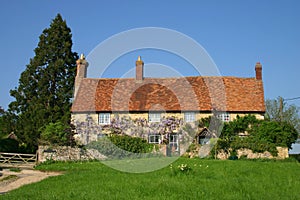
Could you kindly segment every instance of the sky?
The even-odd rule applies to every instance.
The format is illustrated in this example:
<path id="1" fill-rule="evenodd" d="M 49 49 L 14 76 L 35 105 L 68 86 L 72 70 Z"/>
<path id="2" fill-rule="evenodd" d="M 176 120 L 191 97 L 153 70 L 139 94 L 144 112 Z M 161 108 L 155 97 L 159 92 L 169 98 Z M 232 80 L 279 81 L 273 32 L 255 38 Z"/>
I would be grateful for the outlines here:
<path id="1" fill-rule="evenodd" d="M 222 76 L 255 77 L 254 67 L 256 62 L 261 62 L 263 69 L 263 79 L 265 95 L 265 99 L 273 99 L 281 96 L 285 99 L 300 97 L 300 88 L 299 84 L 300 66 L 299 62 L 300 58 L 300 1 L 296 0 L 260 0 L 245 1 L 241 0 L 199 0 L 179 1 L 159 0 L 146 1 L 142 0 L 122 1 L 111 0 L 107 1 L 91 0 L 81 1 L 25 0 L 2 0 L 1 5 L 0 20 L 2 25 L 0 35 L 1 72 L 0 77 L 0 106 L 7 109 L 9 103 L 14 100 L 8 92 L 18 86 L 18 81 L 30 59 L 34 57 L 34 50 L 37 46 L 42 31 L 50 26 L 51 22 L 59 12 L 72 30 L 73 51 L 87 55 L 91 52 L 100 44 L 116 34 L 133 29 L 147 27 L 159 27 L 177 31 L 191 38 L 202 46 L 216 65 Z M 147 49 L 142 51 L 133 51 L 121 56 L 113 62 L 104 77 L 117 77 L 134 67 L 137 56 L 141 55 L 145 63 L 157 63 L 173 67 L 185 76 L 199 75 L 187 61 L 173 54 L 163 51 Z M 300 99 L 286 102 L 300 106 Z M 94 68 L 98 66 L 89 66 Z"/>

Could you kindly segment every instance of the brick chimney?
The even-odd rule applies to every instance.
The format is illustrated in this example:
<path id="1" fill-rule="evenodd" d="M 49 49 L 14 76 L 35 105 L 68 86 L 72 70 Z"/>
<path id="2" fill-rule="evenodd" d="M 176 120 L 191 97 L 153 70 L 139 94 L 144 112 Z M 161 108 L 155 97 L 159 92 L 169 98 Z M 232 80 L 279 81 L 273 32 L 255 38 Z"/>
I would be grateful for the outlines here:
<path id="1" fill-rule="evenodd" d="M 256 75 L 256 79 L 258 80 L 262 80 L 262 66 L 260 62 L 257 62 L 255 66 Z"/>
<path id="2" fill-rule="evenodd" d="M 142 81 L 144 77 L 143 76 L 143 71 L 144 63 L 141 59 L 141 56 L 139 56 L 137 61 L 136 62 L 136 80 L 138 81 Z"/>
<path id="3" fill-rule="evenodd" d="M 77 67 L 77 71 L 75 79 L 75 85 L 74 94 L 74 98 L 76 98 L 77 93 L 80 86 L 80 84 L 82 80 L 82 79 L 86 78 L 87 72 L 88 63 L 85 59 L 85 58 L 84 54 L 81 54 L 80 58 L 76 61 Z"/>

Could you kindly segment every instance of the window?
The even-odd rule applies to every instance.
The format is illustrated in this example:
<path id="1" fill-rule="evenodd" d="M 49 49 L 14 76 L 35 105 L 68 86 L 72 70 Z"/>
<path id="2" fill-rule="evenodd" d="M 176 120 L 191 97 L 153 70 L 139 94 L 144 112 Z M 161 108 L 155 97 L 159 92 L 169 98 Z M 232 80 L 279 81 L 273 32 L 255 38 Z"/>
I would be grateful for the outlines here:
<path id="1" fill-rule="evenodd" d="M 224 113 L 220 114 L 216 117 L 219 117 L 217 118 L 224 122 L 229 122 L 230 120 L 230 114 L 228 113 Z"/>
<path id="2" fill-rule="evenodd" d="M 154 135 L 149 135 L 148 138 L 148 142 L 152 144 L 160 144 L 161 142 L 161 136 L 156 134 L 157 135 L 152 134 Z"/>
<path id="3" fill-rule="evenodd" d="M 99 113 L 99 124 L 110 124 L 110 113 Z"/>
<path id="4" fill-rule="evenodd" d="M 149 122 L 160 122 L 161 117 L 161 113 L 149 113 Z"/>
<path id="5" fill-rule="evenodd" d="M 172 150 L 172 147 L 174 147 L 174 150 L 177 151 L 179 150 L 178 139 L 178 135 L 170 135 L 169 138 L 169 144 Z"/>
<path id="6" fill-rule="evenodd" d="M 195 113 L 193 112 L 185 112 L 184 114 L 184 118 L 185 122 L 194 122 L 195 120 Z"/>

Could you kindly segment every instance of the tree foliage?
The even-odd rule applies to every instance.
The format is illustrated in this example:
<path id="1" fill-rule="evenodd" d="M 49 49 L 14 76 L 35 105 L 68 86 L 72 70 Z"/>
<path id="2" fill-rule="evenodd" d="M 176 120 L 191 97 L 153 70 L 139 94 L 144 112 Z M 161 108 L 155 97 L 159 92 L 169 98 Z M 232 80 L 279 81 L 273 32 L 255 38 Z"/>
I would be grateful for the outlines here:
<path id="1" fill-rule="evenodd" d="M 19 150 L 19 145 L 18 141 L 14 140 L 15 139 L 6 138 L 4 139 L 0 139 L 0 152 L 4 152 L 17 153 Z"/>
<path id="2" fill-rule="evenodd" d="M 247 115 L 243 117 L 238 117 L 234 120 L 230 122 L 224 124 L 224 128 L 215 148 L 219 150 L 223 149 L 227 152 L 232 151 L 230 152 L 234 154 L 237 150 L 241 148 L 245 148 L 253 150 L 253 152 L 262 152 L 269 151 L 272 155 L 277 156 L 277 151 L 276 147 L 286 147 L 291 148 L 292 143 L 296 141 L 298 135 L 296 129 L 292 125 L 287 122 L 283 122 L 264 120 L 260 120 L 256 119 L 254 115 Z"/>
<path id="3" fill-rule="evenodd" d="M 294 143 L 295 142 L 298 136 L 297 132 L 294 127 L 290 124 L 286 122 L 266 121 L 262 121 L 262 122 L 254 126 L 253 127 L 250 132 L 250 138 L 252 137 L 257 139 L 258 140 L 264 141 L 269 144 L 275 144 L 276 146 L 287 147 L 290 149 L 293 142 Z"/>
<path id="4" fill-rule="evenodd" d="M 266 119 L 273 121 L 281 122 L 282 121 L 289 123 L 294 126 L 294 127 L 298 132 L 300 135 L 300 108 L 295 105 L 290 105 L 281 98 L 283 97 L 278 97 L 277 99 L 267 100 L 266 101 Z"/>
<path id="5" fill-rule="evenodd" d="M 34 51 L 36 55 L 30 61 L 25 70 L 21 75 L 19 81 L 19 86 L 10 92 L 15 99 L 9 106 L 9 111 L 15 116 L 16 122 L 15 132 L 20 140 L 25 143 L 31 151 L 35 150 L 40 136 L 40 128 L 45 126 L 50 123 L 54 123 L 60 121 L 64 124 L 69 124 L 70 118 L 70 108 L 71 104 L 70 100 L 73 94 L 73 88 L 76 70 L 76 60 L 79 56 L 72 51 L 72 37 L 70 29 L 59 13 L 52 22 L 49 28 L 46 28 L 40 36 L 38 46 Z"/>
<path id="6" fill-rule="evenodd" d="M 13 131 L 15 124 L 14 115 L 6 111 L 1 107 L 0 108 L 0 139 L 6 136 L 12 132 L 14 132 Z"/>
<path id="7" fill-rule="evenodd" d="M 51 145 L 66 145 L 71 146 L 75 145 L 74 136 L 74 128 L 71 128 L 71 126 L 64 124 L 60 121 L 53 123 L 52 122 L 45 126 L 46 127 L 41 128 L 41 137 L 40 139 L 41 143 Z"/>

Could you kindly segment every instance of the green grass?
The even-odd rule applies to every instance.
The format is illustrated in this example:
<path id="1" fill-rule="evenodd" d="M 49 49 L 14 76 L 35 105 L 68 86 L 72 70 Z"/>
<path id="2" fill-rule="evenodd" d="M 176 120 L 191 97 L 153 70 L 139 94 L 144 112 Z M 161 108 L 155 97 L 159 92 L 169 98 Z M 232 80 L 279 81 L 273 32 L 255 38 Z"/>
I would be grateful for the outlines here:
<path id="1" fill-rule="evenodd" d="M 21 172 L 21 169 L 19 168 L 10 168 L 9 170 L 13 172 Z"/>
<path id="2" fill-rule="evenodd" d="M 300 164 L 296 162 L 285 162 L 271 161 L 267 162 L 243 160 L 233 161 L 207 160 L 181 158 L 172 164 L 172 169 L 168 166 L 160 170 L 152 172 L 136 174 L 117 171 L 99 162 L 53 163 L 53 164 L 39 166 L 38 169 L 49 171 L 65 171 L 64 175 L 49 178 L 37 183 L 24 186 L 5 195 L 0 195 L 0 199 L 62 199 L 66 200 L 71 199 L 176 199 L 270 199 L 300 199 Z M 192 169 L 185 174 L 176 168 L 181 164 L 187 164 Z M 116 161 L 120 164 L 129 162 L 136 163 L 136 161 L 130 161 Z"/>

